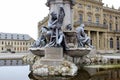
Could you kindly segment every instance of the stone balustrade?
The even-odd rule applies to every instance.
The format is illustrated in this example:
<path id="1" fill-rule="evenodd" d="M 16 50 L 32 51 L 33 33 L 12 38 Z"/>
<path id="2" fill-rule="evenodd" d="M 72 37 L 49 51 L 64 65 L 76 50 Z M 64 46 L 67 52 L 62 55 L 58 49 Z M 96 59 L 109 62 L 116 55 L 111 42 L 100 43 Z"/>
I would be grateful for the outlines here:
<path id="1" fill-rule="evenodd" d="M 22 59 L 23 57 L 24 56 L 28 54 L 29 53 L 14 53 L 16 54 L 8 53 L 0 53 L 0 66 L 4 66 L 15 65 L 24 65 L 25 64 Z"/>
<path id="2" fill-rule="evenodd" d="M 8 53 L 0 53 L 0 60 L 12 60 L 16 59 L 14 60 L 19 59 L 17 60 L 22 59 L 22 57 L 30 53 L 14 53 L 16 54 Z"/>

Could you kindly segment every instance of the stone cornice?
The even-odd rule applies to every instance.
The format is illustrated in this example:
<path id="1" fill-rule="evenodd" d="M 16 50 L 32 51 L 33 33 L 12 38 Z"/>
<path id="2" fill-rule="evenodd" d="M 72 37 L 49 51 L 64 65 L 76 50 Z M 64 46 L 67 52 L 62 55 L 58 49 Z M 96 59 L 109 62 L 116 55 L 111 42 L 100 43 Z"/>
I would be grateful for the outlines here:
<path id="1" fill-rule="evenodd" d="M 87 2 L 91 2 L 99 5 L 103 5 L 104 3 L 93 0 L 86 0 Z"/>
<path id="2" fill-rule="evenodd" d="M 112 12 L 112 13 L 116 13 L 120 15 L 120 11 L 116 9 L 114 9 L 107 7 L 103 7 L 103 11 Z"/>

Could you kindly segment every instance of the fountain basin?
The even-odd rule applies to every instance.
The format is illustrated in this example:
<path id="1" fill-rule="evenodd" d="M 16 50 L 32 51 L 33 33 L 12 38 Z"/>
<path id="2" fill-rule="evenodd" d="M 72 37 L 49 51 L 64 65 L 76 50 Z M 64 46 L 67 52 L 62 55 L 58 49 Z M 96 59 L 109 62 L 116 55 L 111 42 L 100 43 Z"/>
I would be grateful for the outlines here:
<path id="1" fill-rule="evenodd" d="M 88 53 L 92 50 L 89 48 L 71 48 L 67 50 L 66 53 L 68 55 L 72 57 L 82 57 L 88 54 L 90 54 Z"/>
<path id="2" fill-rule="evenodd" d="M 32 53 L 33 54 L 37 55 L 38 56 L 43 57 L 45 55 L 45 51 L 44 48 L 29 48 L 29 49 Z"/>

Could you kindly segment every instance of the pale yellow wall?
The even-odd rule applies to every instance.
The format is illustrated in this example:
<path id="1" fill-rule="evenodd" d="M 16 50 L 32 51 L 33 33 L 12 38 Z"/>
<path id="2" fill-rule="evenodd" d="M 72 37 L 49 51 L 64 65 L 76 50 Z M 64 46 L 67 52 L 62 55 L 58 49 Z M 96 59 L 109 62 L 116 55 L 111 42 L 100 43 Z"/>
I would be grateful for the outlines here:
<path id="1" fill-rule="evenodd" d="M 11 49 L 12 51 L 19 52 L 28 52 L 28 48 L 33 44 L 34 40 L 32 39 L 27 41 L 23 40 L 22 41 L 18 40 L 0 40 L 0 52 L 6 51 L 7 49 Z M 2 43 L 3 41 L 3 45 Z M 3 47 L 3 51 L 2 49 Z"/>

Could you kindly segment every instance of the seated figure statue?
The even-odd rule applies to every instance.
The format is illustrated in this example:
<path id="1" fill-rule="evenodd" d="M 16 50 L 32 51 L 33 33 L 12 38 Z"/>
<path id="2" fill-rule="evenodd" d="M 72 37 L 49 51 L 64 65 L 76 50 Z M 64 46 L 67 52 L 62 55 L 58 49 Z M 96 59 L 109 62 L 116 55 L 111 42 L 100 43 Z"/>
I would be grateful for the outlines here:
<path id="1" fill-rule="evenodd" d="M 85 47 L 85 45 L 90 46 L 88 47 L 93 48 L 92 44 L 91 46 L 90 43 L 90 37 L 88 37 L 86 33 L 85 34 L 84 29 L 85 25 L 83 24 L 81 24 L 77 29 L 76 27 L 77 39 L 78 43 L 78 47 Z"/>
<path id="2" fill-rule="evenodd" d="M 47 34 L 48 28 L 44 26 L 43 26 L 40 31 L 41 34 L 39 38 L 35 41 L 31 47 L 44 47 L 47 43 L 46 32 Z"/>
<path id="3" fill-rule="evenodd" d="M 57 17 L 57 13 L 56 13 L 53 11 L 50 15 L 51 18 L 50 19 L 48 23 L 48 27 L 42 27 L 41 30 L 41 36 L 37 39 L 39 40 L 36 40 L 34 44 L 33 43 L 32 47 L 63 47 L 64 51 L 65 49 L 66 51 L 67 47 L 65 39 L 65 36 L 62 30 L 61 29 L 63 22 L 64 17 L 65 15 L 63 7 L 60 7 L 59 15 Z"/>
<path id="4" fill-rule="evenodd" d="M 46 36 L 49 37 L 50 37 L 49 39 L 49 43 L 45 46 L 48 47 L 52 47 L 59 46 L 63 46 L 67 45 L 62 43 L 65 43 L 65 37 L 61 29 L 63 22 L 64 17 L 65 15 L 63 7 L 60 7 L 60 10 L 58 15 L 57 17 L 57 13 L 53 11 L 50 15 L 51 17 L 48 23 L 48 25 L 49 31 L 48 31 Z"/>

